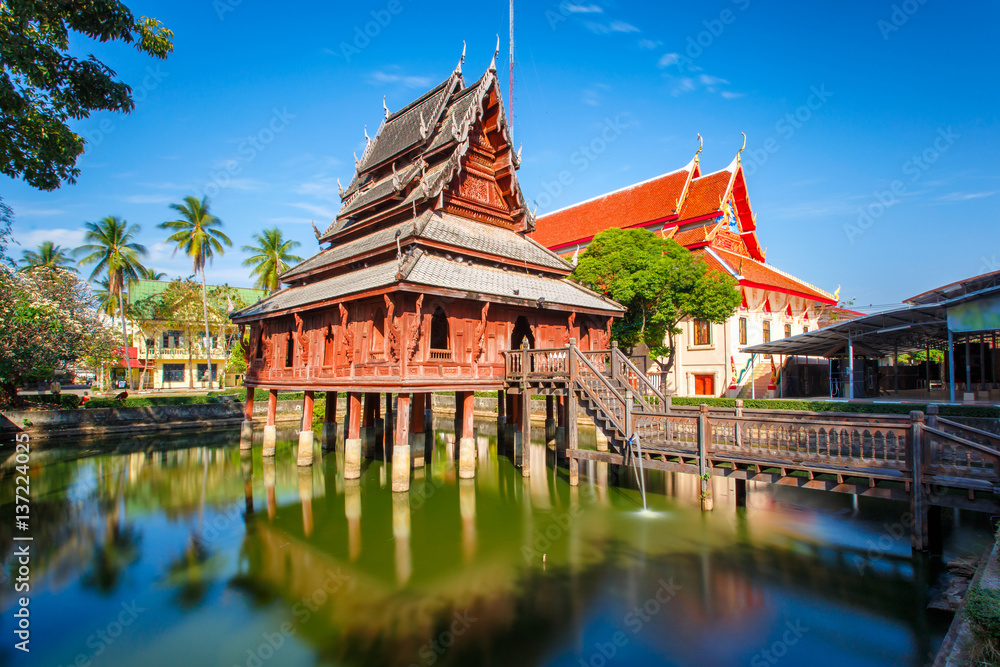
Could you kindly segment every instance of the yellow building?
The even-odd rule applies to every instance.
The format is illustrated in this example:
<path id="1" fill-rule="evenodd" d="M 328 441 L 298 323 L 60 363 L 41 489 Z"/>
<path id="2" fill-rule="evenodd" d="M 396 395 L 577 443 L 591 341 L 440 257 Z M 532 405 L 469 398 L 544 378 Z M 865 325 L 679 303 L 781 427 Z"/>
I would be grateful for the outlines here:
<path id="1" fill-rule="evenodd" d="M 230 311 L 256 303 L 267 294 L 265 290 L 224 286 L 208 286 L 210 347 L 206 347 L 204 314 L 201 296 L 201 285 L 190 281 L 170 281 L 136 280 L 130 282 L 128 288 L 129 315 L 132 322 L 132 347 L 129 352 L 133 366 L 132 370 L 134 386 L 144 390 L 175 390 L 208 388 L 208 356 L 212 361 L 214 387 L 234 386 L 240 378 L 238 373 L 225 371 L 231 351 L 238 341 L 238 328 L 227 318 Z"/>

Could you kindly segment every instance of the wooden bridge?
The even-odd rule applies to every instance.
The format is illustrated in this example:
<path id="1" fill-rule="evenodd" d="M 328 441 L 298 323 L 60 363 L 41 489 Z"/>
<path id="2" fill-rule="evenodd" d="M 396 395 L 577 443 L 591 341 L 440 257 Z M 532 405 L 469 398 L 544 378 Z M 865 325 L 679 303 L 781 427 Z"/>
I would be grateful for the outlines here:
<path id="1" fill-rule="evenodd" d="M 578 484 L 579 461 L 593 460 L 616 464 L 641 464 L 643 468 L 700 475 L 702 508 L 712 509 L 712 476 L 736 479 L 738 500 L 744 494 L 747 480 L 910 502 L 913 548 L 924 551 L 929 545 L 929 509 L 934 506 L 997 512 L 1000 506 L 1000 437 L 937 415 L 937 406 L 905 415 L 749 410 L 716 408 L 707 406 L 677 407 L 614 345 L 610 350 L 580 350 L 571 338 L 569 347 L 554 349 L 522 349 L 506 353 L 506 390 L 520 431 L 519 442 L 530 442 L 530 419 L 524 419 L 531 394 L 561 399 L 562 415 L 575 415 L 579 404 L 608 439 L 609 446 L 600 451 L 578 449 L 576 418 L 565 418 L 564 448 L 569 461 L 570 484 Z"/>

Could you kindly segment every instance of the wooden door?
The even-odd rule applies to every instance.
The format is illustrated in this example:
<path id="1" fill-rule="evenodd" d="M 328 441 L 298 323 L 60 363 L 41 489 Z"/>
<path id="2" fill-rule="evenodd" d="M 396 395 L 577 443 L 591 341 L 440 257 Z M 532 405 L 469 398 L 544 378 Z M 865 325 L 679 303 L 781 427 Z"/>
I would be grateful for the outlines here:
<path id="1" fill-rule="evenodd" d="M 714 383 L 714 375 L 708 374 L 695 375 L 695 394 L 698 396 L 715 396 Z"/>

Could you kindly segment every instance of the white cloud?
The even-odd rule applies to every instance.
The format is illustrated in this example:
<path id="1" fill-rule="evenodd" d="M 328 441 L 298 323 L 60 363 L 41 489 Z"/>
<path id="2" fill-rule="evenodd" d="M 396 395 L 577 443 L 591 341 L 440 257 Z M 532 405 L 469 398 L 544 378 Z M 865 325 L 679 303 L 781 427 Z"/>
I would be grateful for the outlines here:
<path id="1" fill-rule="evenodd" d="M 289 204 L 292 206 L 306 211 L 316 216 L 317 218 L 325 220 L 332 220 L 336 218 L 337 212 L 323 205 L 319 205 L 306 202 L 296 202 Z"/>
<path id="2" fill-rule="evenodd" d="M 25 249 L 36 249 L 43 241 L 50 241 L 64 248 L 73 248 L 82 245 L 85 232 L 84 228 L 72 229 L 59 228 L 49 229 L 34 228 L 24 232 L 15 232 L 14 236 L 18 243 Z"/>
<path id="3" fill-rule="evenodd" d="M 583 4 L 575 4 L 566 2 L 560 5 L 560 8 L 570 13 L 603 13 L 603 8 L 594 4 L 581 5 Z"/>
<path id="4" fill-rule="evenodd" d="M 62 215 L 67 212 L 63 209 L 52 209 L 25 207 L 19 206 L 9 201 L 8 204 L 14 212 L 15 219 L 29 217 L 44 217 Z"/>
<path id="5" fill-rule="evenodd" d="M 989 191 L 987 192 L 973 192 L 969 193 L 955 192 L 938 198 L 939 201 L 954 202 L 966 201 L 994 196 L 999 191 Z"/>
<path id="6" fill-rule="evenodd" d="M 267 219 L 267 223 L 280 224 L 309 224 L 316 221 L 311 218 L 286 216 L 282 217 L 276 217 Z"/>
<path id="7" fill-rule="evenodd" d="M 586 22 L 585 27 L 592 32 L 596 34 L 629 33 L 640 32 L 640 28 L 623 21 L 617 20 L 607 24 L 592 22 Z"/>
<path id="8" fill-rule="evenodd" d="M 728 81 L 719 77 L 717 77 L 705 74 L 701 74 L 699 78 L 702 83 L 707 86 L 716 86 L 720 84 L 728 84 Z"/>
<path id="9" fill-rule="evenodd" d="M 639 41 L 639 48 L 646 50 L 653 50 L 657 48 L 662 45 L 662 41 L 656 41 L 648 39 L 643 39 Z"/>
<path id="10" fill-rule="evenodd" d="M 433 80 L 428 77 L 398 74 L 386 72 L 379 70 L 371 74 L 371 82 L 376 84 L 397 83 L 408 88 L 420 88 L 430 86 Z"/>
<path id="11" fill-rule="evenodd" d="M 680 57 L 678 53 L 669 53 L 662 55 L 658 62 L 658 67 L 663 68 L 676 64 L 680 61 Z"/>
<path id="12" fill-rule="evenodd" d="M 746 94 L 730 91 L 722 91 L 721 96 L 725 99 L 735 99 L 743 96 Z"/>

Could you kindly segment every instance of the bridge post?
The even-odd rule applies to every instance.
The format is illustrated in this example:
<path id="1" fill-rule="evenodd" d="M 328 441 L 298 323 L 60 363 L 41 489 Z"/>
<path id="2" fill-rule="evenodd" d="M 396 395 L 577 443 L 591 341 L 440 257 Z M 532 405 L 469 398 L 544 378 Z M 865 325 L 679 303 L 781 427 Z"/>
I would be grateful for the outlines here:
<path id="1" fill-rule="evenodd" d="M 276 417 L 277 397 L 278 393 L 276 389 L 269 389 L 267 417 L 266 425 L 264 431 L 262 454 L 264 456 L 274 456 L 276 444 L 276 428 L 275 421 Z"/>
<path id="2" fill-rule="evenodd" d="M 327 391 L 325 394 L 325 411 L 322 435 L 324 449 L 335 449 L 337 438 L 337 426 L 336 417 L 338 398 L 338 393 L 335 391 Z"/>
<path id="3" fill-rule="evenodd" d="M 937 420 L 939 412 L 939 406 L 935 404 L 927 405 L 926 418 L 926 426 L 933 428 L 938 428 Z"/>
<path id="4" fill-rule="evenodd" d="M 569 481 L 571 486 L 579 486 L 579 462 L 574 456 L 578 443 L 577 402 L 577 397 L 575 393 L 576 369 L 575 355 L 576 351 L 576 339 L 571 337 L 569 341 L 569 356 L 568 360 L 569 370 L 569 378 L 565 405 L 566 415 L 566 444 L 569 467 Z"/>
<path id="5" fill-rule="evenodd" d="M 616 358 L 617 357 L 616 353 L 618 350 L 618 341 L 614 339 L 611 343 L 611 352 L 610 356 L 611 370 L 611 380 L 613 384 L 617 382 L 618 376 L 618 366 Z"/>
<path id="6" fill-rule="evenodd" d="M 397 401 L 395 440 L 392 452 L 392 483 L 391 487 L 393 492 L 404 492 L 409 490 L 411 461 L 411 453 L 409 436 L 410 414 L 410 394 L 399 393 Z"/>
<path id="7" fill-rule="evenodd" d="M 912 469 L 911 498 L 911 509 L 910 513 L 912 517 L 911 548 L 916 551 L 926 551 L 928 547 L 928 501 L 923 479 L 924 451 L 923 435 L 924 415 L 921 411 L 910 412 L 911 426 L 908 436 L 907 451 L 908 461 Z"/>
<path id="8" fill-rule="evenodd" d="M 348 400 L 348 430 L 345 445 L 344 479 L 358 479 L 360 475 L 361 459 L 362 453 L 361 422 L 362 418 L 361 411 L 362 404 L 361 400 L 362 394 L 357 392 L 350 392 Z"/>
<path id="9" fill-rule="evenodd" d="M 244 418 L 241 425 L 240 450 L 252 450 L 253 426 L 252 424 L 255 387 L 246 387 L 246 398 L 244 402 Z"/>
<path id="10" fill-rule="evenodd" d="M 737 447 L 742 447 L 742 434 L 741 423 L 738 421 L 734 425 L 734 441 Z M 743 417 L 743 400 L 738 398 L 735 402 L 735 417 L 739 419 Z"/>
<path id="11" fill-rule="evenodd" d="M 314 435 L 312 430 L 314 403 L 314 391 L 304 391 L 303 410 L 301 424 L 301 428 L 298 437 L 297 466 L 311 466 L 313 463 L 313 451 Z"/>
<path id="12" fill-rule="evenodd" d="M 698 462 L 700 482 L 700 491 L 701 507 L 703 511 L 710 511 L 714 509 L 714 504 L 712 484 L 712 471 L 708 459 L 708 451 L 711 438 L 710 425 L 708 419 L 709 405 L 702 404 L 699 411 L 697 432 L 698 436 Z"/>

